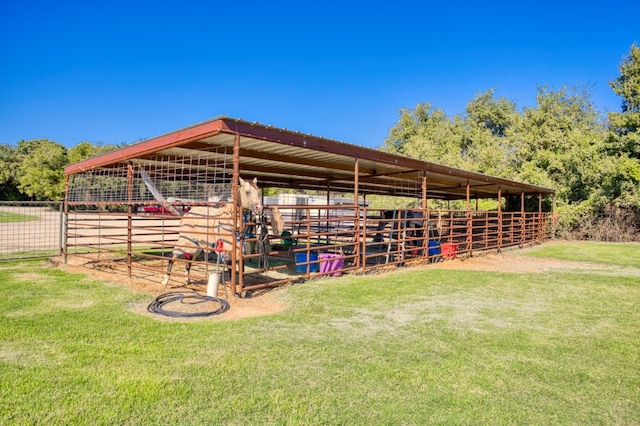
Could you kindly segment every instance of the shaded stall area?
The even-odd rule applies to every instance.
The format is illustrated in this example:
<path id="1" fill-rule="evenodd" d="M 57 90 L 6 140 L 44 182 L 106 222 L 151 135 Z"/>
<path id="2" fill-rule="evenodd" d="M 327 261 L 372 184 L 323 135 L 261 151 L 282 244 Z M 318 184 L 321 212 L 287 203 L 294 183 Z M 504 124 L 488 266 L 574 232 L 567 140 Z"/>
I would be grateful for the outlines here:
<path id="1" fill-rule="evenodd" d="M 552 189 L 461 170 L 301 133 L 224 117 L 220 117 L 71 165 L 65 169 L 66 190 L 64 214 L 63 251 L 65 258 L 110 265 L 130 275 L 142 273 L 161 284 L 172 252 L 187 248 L 190 242 L 177 238 L 186 231 L 180 220 L 198 205 L 218 211 L 225 206 L 234 228 L 203 231 L 197 256 L 179 258 L 171 271 L 169 286 L 182 286 L 187 277 L 184 266 L 189 264 L 191 282 L 206 284 L 213 274 L 223 277 L 223 289 L 238 294 L 322 276 L 336 276 L 386 267 L 438 261 L 479 251 L 543 241 L 552 235 Z M 256 214 L 239 207 L 239 179 L 256 179 L 262 198 L 263 210 Z M 477 209 L 477 200 L 493 200 L 495 208 L 485 211 Z M 437 199 L 441 205 L 457 201 L 457 208 L 428 208 Z M 213 228 L 219 219 L 212 214 L 199 218 Z M 398 199 L 411 200 L 411 208 L 399 207 Z M 385 206 L 373 208 L 371 199 Z"/>

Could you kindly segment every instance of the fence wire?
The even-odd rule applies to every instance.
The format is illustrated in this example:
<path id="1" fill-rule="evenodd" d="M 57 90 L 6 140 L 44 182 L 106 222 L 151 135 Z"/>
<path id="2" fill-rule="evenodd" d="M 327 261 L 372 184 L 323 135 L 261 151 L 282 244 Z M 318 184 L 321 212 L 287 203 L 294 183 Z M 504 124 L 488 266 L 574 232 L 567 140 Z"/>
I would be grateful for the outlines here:
<path id="1" fill-rule="evenodd" d="M 198 151 L 198 155 L 187 155 L 176 148 L 177 154 L 162 154 L 150 156 L 126 163 L 119 163 L 111 167 L 97 168 L 69 176 L 67 195 L 67 201 L 70 205 L 79 204 L 95 205 L 124 204 L 128 203 L 147 204 L 165 200 L 172 203 L 179 202 L 199 202 L 221 198 L 231 194 L 232 169 L 228 153 L 223 149 L 212 149 L 205 151 Z"/>
<path id="2" fill-rule="evenodd" d="M 0 201 L 0 260 L 8 260 L 47 257 L 60 255 L 62 246 L 62 202 L 20 202 Z"/>

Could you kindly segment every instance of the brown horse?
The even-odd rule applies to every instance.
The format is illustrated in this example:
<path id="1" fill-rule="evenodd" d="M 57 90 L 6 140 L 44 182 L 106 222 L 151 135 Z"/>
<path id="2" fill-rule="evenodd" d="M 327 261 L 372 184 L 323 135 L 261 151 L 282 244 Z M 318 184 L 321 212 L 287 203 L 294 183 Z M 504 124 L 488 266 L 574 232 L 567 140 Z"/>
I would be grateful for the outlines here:
<path id="1" fill-rule="evenodd" d="M 256 215 L 261 215 L 263 209 L 257 184 L 257 177 L 250 182 L 240 178 L 238 192 L 238 214 L 234 219 L 234 206 L 230 204 L 219 206 L 195 206 L 181 218 L 180 230 L 177 244 L 174 248 L 167 269 L 163 283 L 166 287 L 169 280 L 173 263 L 177 259 L 186 259 L 187 284 L 191 283 L 189 277 L 191 262 L 206 249 L 208 251 L 214 246 L 225 254 L 225 262 L 230 260 L 233 249 L 233 240 L 239 238 L 243 232 L 244 225 L 243 220 L 243 211 L 249 211 Z M 236 259 L 239 259 L 242 248 L 241 241 L 236 241 Z M 273 224 L 274 228 L 281 225 Z"/>

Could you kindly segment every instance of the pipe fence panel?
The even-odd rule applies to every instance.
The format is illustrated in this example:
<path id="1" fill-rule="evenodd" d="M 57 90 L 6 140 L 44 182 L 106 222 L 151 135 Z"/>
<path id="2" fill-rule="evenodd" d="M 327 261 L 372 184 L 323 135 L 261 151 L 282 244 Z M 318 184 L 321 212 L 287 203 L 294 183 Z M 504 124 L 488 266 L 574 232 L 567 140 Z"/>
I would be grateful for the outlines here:
<path id="1" fill-rule="evenodd" d="M 63 225 L 62 214 L 62 202 L 24 202 L 0 201 L 0 260 L 11 260 L 57 256 L 61 253 L 62 245 L 62 229 Z"/>
<path id="2" fill-rule="evenodd" d="M 542 241 L 551 237 L 550 213 L 531 213 L 490 211 L 363 208 L 354 204 L 334 205 L 284 204 L 276 205 L 284 223 L 284 233 L 276 235 L 273 231 L 273 206 L 265 205 L 267 213 L 260 222 L 257 217 L 243 217 L 241 228 L 233 235 L 225 235 L 219 238 L 236 241 L 240 246 L 238 262 L 223 263 L 217 253 L 217 240 L 201 247 L 202 254 L 188 258 L 180 257 L 172 269 L 169 286 L 184 286 L 188 275 L 192 286 L 205 286 L 215 273 L 229 289 L 238 293 L 268 288 L 321 276 L 339 276 L 345 273 L 360 273 L 380 268 L 436 262 L 461 256 L 471 256 L 477 252 Z M 69 205 L 64 235 L 63 254 L 93 265 L 109 265 L 115 274 L 118 269 L 123 273 L 161 285 L 173 250 L 188 250 L 187 242 L 179 240 L 181 218 L 166 212 L 152 213 L 130 207 L 127 212 L 119 211 L 76 209 Z"/>

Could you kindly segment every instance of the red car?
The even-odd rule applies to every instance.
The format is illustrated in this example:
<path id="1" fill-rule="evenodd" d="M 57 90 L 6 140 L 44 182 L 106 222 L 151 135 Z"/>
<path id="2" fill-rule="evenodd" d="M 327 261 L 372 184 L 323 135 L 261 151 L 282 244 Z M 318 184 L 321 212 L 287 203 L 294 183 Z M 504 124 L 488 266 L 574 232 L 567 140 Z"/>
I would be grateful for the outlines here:
<path id="1" fill-rule="evenodd" d="M 145 213 L 158 214 L 167 214 L 171 212 L 164 207 L 162 206 L 146 206 L 142 208 Z"/>
<path id="2" fill-rule="evenodd" d="M 142 210 L 143 210 L 144 213 L 153 214 L 171 214 L 173 213 L 163 206 L 155 205 L 151 206 L 144 206 Z M 179 207 L 175 207 L 175 208 L 178 212 L 185 213 L 189 211 L 191 207 L 187 206 L 181 207 L 183 206 Z"/>

